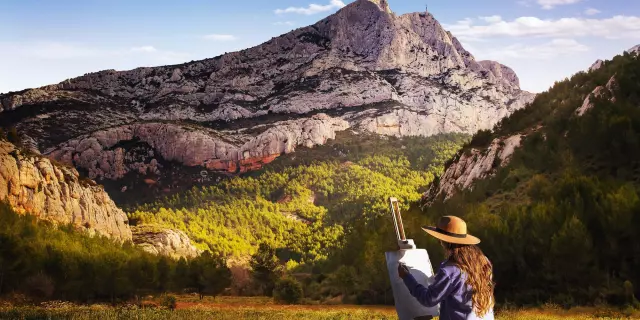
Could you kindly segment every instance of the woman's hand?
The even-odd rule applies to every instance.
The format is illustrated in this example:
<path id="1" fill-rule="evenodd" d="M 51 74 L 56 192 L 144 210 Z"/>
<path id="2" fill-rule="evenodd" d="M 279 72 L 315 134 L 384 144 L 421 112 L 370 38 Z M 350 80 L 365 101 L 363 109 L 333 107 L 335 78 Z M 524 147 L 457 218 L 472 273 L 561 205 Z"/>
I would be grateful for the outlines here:
<path id="1" fill-rule="evenodd" d="M 410 272 L 407 266 L 402 263 L 399 263 L 398 266 L 398 273 L 400 277 L 404 279 L 405 277 L 406 276 L 410 274 Z"/>

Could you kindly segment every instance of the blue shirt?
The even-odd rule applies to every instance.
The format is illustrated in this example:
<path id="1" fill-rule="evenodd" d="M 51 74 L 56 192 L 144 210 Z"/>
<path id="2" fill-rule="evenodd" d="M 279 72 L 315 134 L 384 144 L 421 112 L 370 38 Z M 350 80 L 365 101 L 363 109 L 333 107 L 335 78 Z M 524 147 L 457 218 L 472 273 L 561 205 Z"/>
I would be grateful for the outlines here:
<path id="1" fill-rule="evenodd" d="M 445 261 L 440 266 L 440 268 L 436 274 L 434 280 L 430 285 L 426 287 L 418 283 L 411 274 L 406 275 L 403 280 L 412 295 L 422 304 L 427 307 L 432 307 L 440 303 L 440 320 L 466 320 L 477 319 L 494 320 L 493 310 L 491 310 L 481 318 L 477 316 L 473 310 L 471 288 L 466 283 L 466 275 L 455 265 Z"/>

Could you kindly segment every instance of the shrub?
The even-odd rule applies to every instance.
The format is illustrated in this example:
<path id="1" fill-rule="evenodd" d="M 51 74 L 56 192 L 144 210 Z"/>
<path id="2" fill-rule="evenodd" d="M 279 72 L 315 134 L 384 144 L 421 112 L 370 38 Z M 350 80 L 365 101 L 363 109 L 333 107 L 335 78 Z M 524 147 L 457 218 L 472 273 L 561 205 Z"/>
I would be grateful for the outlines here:
<path id="1" fill-rule="evenodd" d="M 53 281 L 50 277 L 42 273 L 38 273 L 34 275 L 27 278 L 24 284 L 24 290 L 27 295 L 40 299 L 48 299 L 53 295 L 54 291 L 54 285 Z"/>
<path id="2" fill-rule="evenodd" d="M 491 143 L 493 134 L 491 130 L 478 130 L 480 131 L 476 132 L 467 146 L 469 147 L 484 148 L 486 147 Z"/>
<path id="3" fill-rule="evenodd" d="M 277 282 L 273 292 L 274 297 L 277 301 L 286 303 L 290 304 L 294 304 L 299 303 L 303 295 L 302 285 L 296 279 L 285 277 Z"/>
<path id="4" fill-rule="evenodd" d="M 177 305 L 177 301 L 175 296 L 171 295 L 167 295 L 163 296 L 161 303 L 162 306 L 171 310 L 175 310 Z"/>
<path id="5" fill-rule="evenodd" d="M 19 146 L 21 141 L 18 133 L 15 127 L 11 127 L 6 134 L 7 140 L 17 146 Z"/>

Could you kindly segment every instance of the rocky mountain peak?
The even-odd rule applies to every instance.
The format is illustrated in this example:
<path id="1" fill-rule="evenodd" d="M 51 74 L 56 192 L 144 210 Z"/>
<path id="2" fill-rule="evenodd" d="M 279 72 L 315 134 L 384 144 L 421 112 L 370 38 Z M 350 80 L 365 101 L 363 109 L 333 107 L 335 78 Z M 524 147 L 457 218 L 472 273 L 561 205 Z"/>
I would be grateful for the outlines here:
<path id="1" fill-rule="evenodd" d="M 33 144 L 48 156 L 83 169 L 91 178 L 119 180 L 134 174 L 162 179 L 174 161 L 188 167 L 196 167 L 233 174 L 255 169 L 300 146 L 310 147 L 334 138 L 336 131 L 346 130 L 367 131 L 385 135 L 430 135 L 453 132 L 471 133 L 491 127 L 503 117 L 524 106 L 534 98 L 533 94 L 520 90 L 518 78 L 510 68 L 493 61 L 478 62 L 470 52 L 428 12 L 393 15 L 386 0 L 358 0 L 312 25 L 291 31 L 255 47 L 208 59 L 176 65 L 120 71 L 108 70 L 88 74 L 45 87 L 0 95 L 2 126 L 16 126 L 20 132 L 32 138 Z M 131 190 L 132 185 L 120 185 L 117 190 Z"/>
<path id="2" fill-rule="evenodd" d="M 383 12 L 392 13 L 387 0 L 358 0 L 361 1 L 369 1 L 375 3 Z"/>

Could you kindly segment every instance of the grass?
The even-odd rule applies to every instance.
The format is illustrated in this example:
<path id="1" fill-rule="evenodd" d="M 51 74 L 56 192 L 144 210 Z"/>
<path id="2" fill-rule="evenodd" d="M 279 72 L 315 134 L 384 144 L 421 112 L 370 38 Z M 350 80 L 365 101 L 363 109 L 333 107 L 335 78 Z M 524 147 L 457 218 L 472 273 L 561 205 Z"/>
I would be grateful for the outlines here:
<path id="1" fill-rule="evenodd" d="M 127 319 L 191 319 L 195 320 L 204 319 L 236 320 L 245 319 L 262 319 L 271 320 L 306 319 L 314 320 L 327 319 L 397 319 L 395 316 L 369 312 L 364 310 L 350 311 L 332 310 L 328 311 L 294 310 L 261 310 L 240 308 L 236 309 L 200 309 L 196 308 L 171 311 L 163 309 L 109 309 L 79 308 L 71 310 L 61 310 L 17 309 L 7 312 L 0 311 L 0 319 L 71 319 L 75 320 L 96 319 L 104 320 Z"/>
<path id="2" fill-rule="evenodd" d="M 157 320 L 164 319 L 212 319 L 231 320 L 254 319 L 277 320 L 307 319 L 314 320 L 336 320 L 345 319 L 362 320 L 366 319 L 397 320 L 395 309 L 391 306 L 320 305 L 277 305 L 270 298 L 260 297 L 224 297 L 199 299 L 193 296 L 179 296 L 177 309 L 173 311 L 154 306 L 160 301 L 156 298 L 144 300 L 147 307 L 127 306 L 114 307 L 106 305 L 79 306 L 68 303 L 49 303 L 45 306 L 0 306 L 0 319 L 50 320 L 59 319 L 79 320 L 92 319 L 108 320 L 123 319 Z M 498 311 L 496 318 L 507 320 L 546 320 L 611 319 L 640 319 L 640 312 L 633 310 L 624 310 L 608 308 L 577 308 L 566 310 L 552 306 L 518 310 Z"/>

